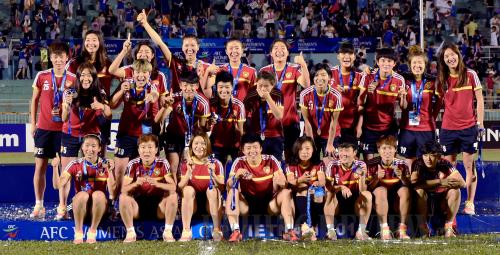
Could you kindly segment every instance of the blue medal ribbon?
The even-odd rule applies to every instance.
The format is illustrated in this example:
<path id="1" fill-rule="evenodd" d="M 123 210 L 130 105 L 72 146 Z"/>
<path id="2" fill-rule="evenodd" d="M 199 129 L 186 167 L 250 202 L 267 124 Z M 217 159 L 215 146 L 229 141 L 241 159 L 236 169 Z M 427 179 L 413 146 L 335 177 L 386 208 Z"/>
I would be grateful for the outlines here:
<path id="1" fill-rule="evenodd" d="M 483 141 L 481 136 L 480 135 L 484 130 L 484 128 L 480 128 L 479 130 L 478 137 L 478 157 L 476 161 L 476 172 L 482 171 L 481 172 L 483 179 L 485 178 L 485 173 L 484 168 L 482 162 L 482 153 Z"/>
<path id="2" fill-rule="evenodd" d="M 53 68 L 51 72 L 52 80 L 52 87 L 54 92 L 53 97 L 53 107 L 59 107 L 59 105 L 61 101 L 63 96 L 63 92 L 65 88 L 65 83 L 67 78 L 66 69 L 64 72 L 62 79 L 61 85 L 59 88 L 57 85 L 57 80 L 55 76 L 55 74 Z"/>
<path id="3" fill-rule="evenodd" d="M 87 164 L 91 169 L 95 169 L 94 178 L 97 174 L 99 163 L 98 165 L 99 161 L 98 159 L 96 164 L 93 164 L 85 159 L 84 158 L 83 169 L 83 174 L 82 179 L 84 183 L 84 186 L 81 187 L 81 191 L 88 191 L 92 189 L 92 188 L 89 182 L 88 181 L 89 175 L 87 169 Z"/>
<path id="4" fill-rule="evenodd" d="M 151 177 L 154 171 L 156 164 L 156 159 L 155 159 L 151 166 L 151 168 L 146 172 L 142 163 L 142 159 L 141 162 L 140 166 L 141 176 L 145 176 L 143 175 L 147 174 L 147 176 Z"/>
<path id="5" fill-rule="evenodd" d="M 182 107 L 183 113 L 187 127 L 186 135 L 185 139 L 190 139 L 191 135 L 192 135 L 194 123 L 195 115 L 196 110 L 198 102 L 197 97 L 195 96 L 192 102 L 192 108 L 191 115 L 188 115 L 187 112 L 187 104 L 185 98 L 182 98 Z"/>
<path id="6" fill-rule="evenodd" d="M 236 207 L 236 192 L 235 192 L 239 184 L 239 179 L 236 179 L 235 176 L 234 174 L 232 178 L 233 184 L 231 188 L 233 192 L 232 194 L 232 198 L 230 206 L 230 209 L 234 211 Z"/>
<path id="7" fill-rule="evenodd" d="M 319 96 L 317 91 L 315 87 L 314 90 L 314 99 L 316 110 L 316 114 L 318 129 L 319 130 L 321 129 L 321 125 L 324 113 L 326 106 L 326 102 L 330 88 L 328 86 L 323 98 L 321 107 L 318 106 L 319 100 Z"/>
<path id="8" fill-rule="evenodd" d="M 240 75 L 243 68 L 243 64 L 241 61 L 238 68 L 237 74 L 233 79 L 233 96 L 236 96 L 237 94 L 238 84 Z M 231 65 L 229 63 L 228 65 L 228 70 L 231 75 L 233 74 Z"/>
<path id="9" fill-rule="evenodd" d="M 212 190 L 214 187 L 214 182 L 212 178 L 213 171 L 214 170 L 210 168 L 210 165 L 209 167 L 209 190 Z M 209 156 L 209 161 L 212 165 L 215 161 L 215 157 L 214 154 L 213 154 Z"/>
<path id="10" fill-rule="evenodd" d="M 379 88 L 383 90 L 387 85 L 392 78 L 392 75 L 388 75 L 390 76 L 387 76 L 383 84 L 383 85 Z M 380 78 L 380 71 L 381 70 L 377 71 L 376 76 L 375 74 L 374 82 L 378 83 L 378 82 Z"/>
<path id="11" fill-rule="evenodd" d="M 277 84 L 276 86 L 280 91 L 283 84 L 283 80 L 285 76 L 288 64 L 289 63 L 286 63 L 284 69 L 283 69 L 280 77 L 278 80 L 277 73 L 277 72 L 273 63 L 272 67 L 275 75 Z"/>
<path id="12" fill-rule="evenodd" d="M 412 97 L 412 101 L 414 108 L 414 109 L 416 112 L 416 116 L 418 116 L 420 114 L 421 106 L 423 98 L 423 91 L 425 86 L 426 80 L 427 79 L 423 79 L 422 82 L 420 89 L 417 90 L 416 81 L 412 81 L 411 84 Z"/>
<path id="13" fill-rule="evenodd" d="M 355 74 L 354 70 L 352 70 L 350 74 L 349 83 L 348 82 L 348 87 L 347 91 L 351 90 L 353 85 Z M 341 70 L 339 70 L 339 81 L 342 88 L 343 91 L 344 89 L 343 76 Z"/>
<path id="14" fill-rule="evenodd" d="M 267 102 L 262 102 L 260 108 L 259 107 L 260 121 L 261 138 L 263 136 L 265 136 L 265 132 L 267 124 L 267 116 L 268 106 Z"/>
<path id="15" fill-rule="evenodd" d="M 232 98 L 230 98 L 228 105 L 228 109 L 227 111 L 224 119 L 227 121 L 229 118 L 232 111 Z M 217 122 L 219 122 L 223 120 L 222 115 L 222 109 L 220 101 L 219 102 L 217 105 L 217 109 L 218 113 Z"/>
<path id="16" fill-rule="evenodd" d="M 78 107 L 78 111 L 79 123 L 81 125 L 81 124 L 83 121 L 84 116 L 85 112 L 85 108 L 83 107 Z M 68 135 L 71 135 L 72 131 L 71 120 L 71 113 L 68 119 Z M 81 133 L 80 131 L 79 138 L 81 137 Z M 81 130 L 81 126 L 80 126 L 80 130 Z"/>

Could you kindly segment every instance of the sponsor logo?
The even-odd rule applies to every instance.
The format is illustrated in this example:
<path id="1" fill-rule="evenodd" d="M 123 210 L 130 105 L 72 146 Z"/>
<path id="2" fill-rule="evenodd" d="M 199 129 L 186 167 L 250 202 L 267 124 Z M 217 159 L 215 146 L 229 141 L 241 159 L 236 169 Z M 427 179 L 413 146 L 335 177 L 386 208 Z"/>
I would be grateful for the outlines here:
<path id="1" fill-rule="evenodd" d="M 16 134 L 0 134 L 0 147 L 18 147 L 19 145 L 19 136 Z"/>
<path id="2" fill-rule="evenodd" d="M 3 236 L 9 240 L 16 239 L 17 236 L 19 232 L 19 228 L 15 225 L 8 225 L 7 228 L 4 228 L 3 231 L 6 234 Z"/>

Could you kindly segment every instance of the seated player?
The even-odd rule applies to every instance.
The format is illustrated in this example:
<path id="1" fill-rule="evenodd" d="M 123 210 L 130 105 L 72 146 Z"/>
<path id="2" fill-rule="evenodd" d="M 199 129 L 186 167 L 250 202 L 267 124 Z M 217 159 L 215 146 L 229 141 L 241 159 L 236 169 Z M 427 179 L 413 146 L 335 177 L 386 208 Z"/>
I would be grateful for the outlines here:
<path id="1" fill-rule="evenodd" d="M 366 226 L 370 216 L 372 207 L 372 194 L 367 189 L 366 181 L 367 167 L 364 161 L 356 160 L 357 146 L 353 143 L 357 141 L 353 138 L 352 141 L 346 141 L 339 145 L 339 159 L 333 161 L 326 167 L 325 172 L 327 180 L 327 193 L 324 209 L 325 218 L 327 226 L 327 238 L 331 240 L 337 240 L 337 234 L 333 224 L 335 215 L 351 215 L 355 214 L 360 217 L 358 228 L 355 235 L 355 240 L 369 240 L 371 239 L 366 232 Z"/>
<path id="2" fill-rule="evenodd" d="M 431 141 L 425 144 L 422 149 L 423 155 L 414 162 L 412 167 L 411 182 L 414 186 L 417 194 L 416 198 L 417 200 L 418 215 L 420 216 L 420 221 L 419 226 L 424 236 L 430 235 L 427 223 L 428 205 L 429 199 L 438 204 L 442 210 L 446 212 L 445 235 L 446 238 L 455 237 L 455 233 L 453 228 L 453 224 L 460 205 L 461 197 L 460 188 L 465 188 L 465 182 L 462 176 L 450 162 L 441 158 L 441 150 L 442 146 L 437 142 Z"/>
<path id="3" fill-rule="evenodd" d="M 90 134 L 83 137 L 83 142 L 81 148 L 84 157 L 74 160 L 68 164 L 61 176 L 58 179 L 58 184 L 56 188 L 63 187 L 74 177 L 75 195 L 72 200 L 75 225 L 74 243 L 78 244 L 82 243 L 84 238 L 83 227 L 84 219 L 90 219 L 91 224 L 87 232 L 87 243 L 96 243 L 97 228 L 107 208 L 106 187 L 110 195 L 113 193 L 114 185 L 114 181 L 112 172 L 114 167 L 113 161 L 106 162 L 104 159 L 100 159 L 98 155 L 101 150 L 101 139 L 96 135 Z"/>
<path id="4" fill-rule="evenodd" d="M 211 154 L 211 147 L 209 139 L 205 132 L 197 131 L 190 142 L 188 156 L 191 159 L 184 161 L 181 165 L 181 177 L 178 186 L 182 193 L 182 202 L 181 206 L 183 230 L 181 237 L 179 241 L 189 241 L 192 239 L 191 224 L 192 214 L 197 211 L 197 207 L 208 208 L 207 210 L 212 217 L 214 227 L 212 233 L 212 237 L 215 241 L 219 241 L 223 238 L 221 229 L 222 211 L 221 191 L 224 187 L 224 169 L 220 161 L 214 158 Z"/>
<path id="5" fill-rule="evenodd" d="M 410 174 L 407 166 L 404 160 L 396 158 L 397 139 L 393 136 L 382 136 L 377 142 L 377 149 L 380 156 L 373 158 L 367 162 L 368 172 L 368 189 L 372 192 L 375 197 L 375 208 L 379 222 L 381 231 L 381 240 L 392 240 L 392 234 L 387 222 L 387 217 L 389 208 L 389 204 L 394 205 L 399 204 L 399 208 L 396 208 L 400 215 L 400 223 L 397 235 L 399 239 L 407 239 L 411 238 L 407 234 L 407 228 L 406 224 L 408 217 L 410 201 L 410 194 L 409 190 L 410 180 Z"/>
<path id="6" fill-rule="evenodd" d="M 175 241 L 172 234 L 172 230 L 178 203 L 177 199 L 176 186 L 167 161 L 156 156 L 158 152 L 158 139 L 155 135 L 149 134 L 139 136 L 138 145 L 139 158 L 129 161 L 121 192 L 119 203 L 120 214 L 127 231 L 124 243 L 135 242 L 136 238 L 136 233 L 133 224 L 134 219 L 154 218 L 165 219 L 165 228 L 163 232 L 163 240 L 169 242 Z"/>
<path id="7" fill-rule="evenodd" d="M 317 227 L 323 207 L 323 201 L 325 181 L 325 177 L 323 169 L 323 165 L 320 161 L 318 156 L 315 155 L 317 150 L 315 146 L 314 141 L 311 137 L 303 136 L 296 141 L 292 150 L 292 156 L 290 164 L 287 166 L 286 171 L 287 180 L 295 194 L 295 207 L 297 211 L 298 220 L 301 225 L 301 237 L 305 240 L 316 240 L 316 233 L 313 227 Z M 309 198 L 307 197 L 309 193 Z"/>
<path id="8" fill-rule="evenodd" d="M 270 214 L 274 215 L 279 214 L 284 218 L 286 232 L 283 235 L 283 239 L 289 241 L 297 241 L 298 238 L 294 230 L 293 215 L 293 206 L 291 194 L 291 190 L 286 188 L 286 179 L 280 166 L 280 163 L 274 156 L 262 154 L 262 141 L 258 135 L 252 134 L 246 134 L 242 137 L 241 144 L 244 156 L 237 158 L 233 163 L 227 183 L 228 193 L 226 203 L 226 212 L 232 232 L 229 242 L 238 242 L 242 240 L 242 234 L 240 233 L 239 220 L 239 215 L 258 214 Z"/>

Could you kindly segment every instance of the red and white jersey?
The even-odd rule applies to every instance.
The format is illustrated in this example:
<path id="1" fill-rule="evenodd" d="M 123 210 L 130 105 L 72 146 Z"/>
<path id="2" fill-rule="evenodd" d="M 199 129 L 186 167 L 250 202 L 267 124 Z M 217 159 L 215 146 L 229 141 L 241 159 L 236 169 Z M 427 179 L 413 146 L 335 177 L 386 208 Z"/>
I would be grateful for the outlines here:
<path id="1" fill-rule="evenodd" d="M 194 111 L 194 119 L 193 123 L 195 123 L 201 118 L 206 118 L 210 116 L 210 107 L 208 102 L 206 98 L 200 94 L 197 93 L 194 100 L 190 102 L 186 102 L 186 109 L 183 109 L 183 100 L 182 91 L 173 95 L 174 102 L 172 105 L 173 110 L 170 115 L 170 120 L 167 129 L 168 136 L 173 135 L 184 136 L 188 129 L 187 123 L 185 118 L 184 111 L 189 115 L 187 116 L 192 116 L 193 110 L 193 104 L 196 104 L 196 108 Z"/>
<path id="2" fill-rule="evenodd" d="M 191 70 L 196 69 L 200 67 L 203 74 L 210 64 L 201 60 L 197 59 L 194 66 L 192 66 L 185 64 L 183 60 L 180 59 L 172 54 L 171 61 L 167 63 L 170 69 L 171 73 L 172 80 L 171 89 L 173 93 L 181 92 L 180 87 L 180 75 L 184 69 L 187 70 Z"/>
<path id="3" fill-rule="evenodd" d="M 146 105 L 143 97 L 140 99 L 134 99 L 131 95 L 130 97 L 130 92 L 123 94 L 122 100 L 124 104 L 123 110 L 120 118 L 118 130 L 118 134 L 123 134 L 125 135 L 138 137 L 142 135 L 142 122 L 146 120 L 153 123 L 155 117 L 158 112 L 158 104 L 156 103 Z M 151 91 L 155 90 L 154 86 L 149 86 L 147 89 L 147 93 L 151 93 Z"/>
<path id="4" fill-rule="evenodd" d="M 210 176 L 209 163 L 203 164 L 197 164 L 196 162 L 193 166 L 192 173 L 189 180 L 187 185 L 192 186 L 196 192 L 205 192 L 209 188 Z M 213 170 L 215 175 L 219 177 L 224 175 L 224 169 L 221 162 L 215 158 L 214 161 L 215 169 Z M 188 170 L 187 167 L 187 162 L 183 161 L 181 165 L 181 177 L 185 177 Z M 215 180 L 211 180 L 215 188 L 217 188 L 217 184 L 216 184 Z"/>
<path id="5" fill-rule="evenodd" d="M 107 95 L 111 95 L 111 88 L 112 82 L 115 77 L 110 73 L 109 72 L 109 67 L 111 63 L 111 60 L 107 59 L 106 60 L 105 67 L 101 70 L 97 70 L 98 72 L 98 77 L 100 86 L 104 89 Z M 73 74 L 77 74 L 76 73 L 80 64 L 77 60 L 78 59 L 74 58 L 69 61 L 66 66 L 66 70 L 73 73 Z"/>
<path id="6" fill-rule="evenodd" d="M 253 197 L 266 197 L 274 194 L 273 185 L 273 177 L 274 173 L 278 171 L 282 171 L 279 161 L 275 157 L 271 155 L 267 155 L 263 154 L 261 163 L 257 166 L 251 166 L 247 161 L 246 156 L 239 157 L 234 161 L 230 171 L 229 179 L 230 178 L 235 175 L 238 170 L 242 168 L 248 170 L 252 175 L 252 179 L 248 180 L 240 179 L 240 186 L 241 192 L 245 195 Z"/>
<path id="7" fill-rule="evenodd" d="M 151 84 L 155 85 L 160 95 L 166 95 L 168 92 L 167 80 L 165 74 L 162 72 L 158 70 L 158 73 L 155 79 L 151 79 Z M 128 65 L 121 68 L 125 71 L 125 75 L 124 79 L 133 79 L 134 70 L 132 65 Z"/>
<path id="8" fill-rule="evenodd" d="M 330 126 L 334 118 L 333 113 L 343 111 L 342 100 L 342 95 L 336 89 L 329 87 L 325 93 L 326 94 L 320 94 L 315 90 L 315 86 L 310 86 L 302 91 L 300 94 L 300 98 L 299 103 L 301 108 L 306 110 L 308 114 L 307 120 L 311 125 L 315 137 L 318 136 L 317 130 L 320 129 L 321 133 L 319 136 L 324 139 L 328 139 Z M 340 136 L 340 127 L 337 122 L 335 137 Z M 319 119 L 321 114 L 321 122 Z M 320 122 L 320 127 L 317 126 Z"/>
<path id="9" fill-rule="evenodd" d="M 299 117 L 297 111 L 297 106 L 296 97 L 298 86 L 300 86 L 297 80 L 302 74 L 301 70 L 299 65 L 290 63 L 286 63 L 286 70 L 277 71 L 275 72 L 273 64 L 262 67 L 259 72 L 266 71 L 276 75 L 276 86 L 277 88 L 281 77 L 283 76 L 282 83 L 281 90 L 283 97 L 283 104 L 285 109 L 282 122 L 285 127 L 298 123 L 299 123 Z M 285 74 L 283 75 L 283 71 Z"/>
<path id="10" fill-rule="evenodd" d="M 242 102 L 236 98 L 231 98 L 229 105 L 224 107 L 218 99 L 215 97 L 210 100 L 210 109 L 211 113 L 216 114 L 218 117 L 216 124 L 212 127 L 211 137 L 213 142 L 212 146 L 227 148 L 239 148 L 240 133 L 236 129 L 238 123 L 246 122 L 246 115 L 245 108 Z"/>
<path id="11" fill-rule="evenodd" d="M 430 180 L 444 179 L 454 173 L 458 171 L 453 165 L 452 163 L 445 159 L 439 159 L 434 169 L 429 169 L 425 164 L 422 158 L 420 158 L 413 162 L 412 167 L 412 173 L 417 172 L 417 183 L 420 184 Z M 442 187 L 437 187 L 429 188 L 429 191 L 439 193 L 447 191 L 449 189 Z"/>
<path id="12" fill-rule="evenodd" d="M 362 73 L 358 71 L 353 70 L 354 74 L 352 81 L 352 86 L 348 86 L 350 85 L 349 81 L 351 80 L 351 73 L 342 73 L 342 82 L 343 86 L 341 86 L 340 77 L 341 70 L 339 66 L 336 66 L 331 69 L 332 78 L 331 83 L 332 87 L 337 89 L 342 95 L 342 103 L 343 109 L 340 114 L 339 119 L 339 124 L 341 128 L 354 128 L 357 123 L 359 117 L 357 100 L 360 93 L 359 85 L 362 77 Z"/>
<path id="13" fill-rule="evenodd" d="M 70 162 L 63 171 L 63 175 L 67 175 L 71 176 L 74 180 L 74 185 L 76 193 L 81 191 L 85 191 L 89 193 L 96 191 L 100 191 L 105 192 L 107 187 L 107 182 L 110 177 L 109 173 L 107 168 L 103 168 L 102 164 L 102 160 L 98 160 L 98 163 L 94 165 L 88 162 L 83 158 L 80 158 Z"/>
<path id="14" fill-rule="evenodd" d="M 359 86 L 361 91 L 358 102 L 359 105 L 364 105 L 364 114 L 363 125 L 368 129 L 375 131 L 384 131 L 389 129 L 395 118 L 395 105 L 398 100 L 398 92 L 401 87 L 405 88 L 405 81 L 403 77 L 393 71 L 390 77 L 385 79 L 379 78 L 377 87 L 375 91 L 371 93 L 368 93 L 367 88 L 375 79 L 378 71 L 372 71 L 372 73 L 363 75 Z"/>
<path id="15" fill-rule="evenodd" d="M 436 123 L 434 117 L 438 114 L 434 111 L 439 111 L 440 99 L 441 96 L 437 89 L 435 81 L 431 80 L 426 80 L 425 84 L 422 84 L 423 80 L 413 81 L 406 80 L 406 84 L 408 88 L 407 97 L 408 107 L 402 111 L 400 127 L 402 129 L 414 131 L 434 131 L 436 127 Z M 417 111 L 417 103 L 421 104 L 420 105 L 419 125 L 409 125 L 409 111 Z M 413 95 L 413 86 L 415 86 L 416 95 L 421 91 L 420 99 Z M 417 100 L 421 100 L 420 103 Z"/>
<path id="16" fill-rule="evenodd" d="M 283 137 L 283 128 L 282 121 L 276 118 L 268 105 L 268 103 L 259 96 L 256 89 L 258 87 L 254 86 L 250 90 L 244 102 L 247 119 L 246 132 L 260 134 L 262 130 L 261 129 L 261 112 L 265 113 L 266 118 L 265 124 L 265 128 L 264 133 L 265 137 Z M 277 88 L 273 88 L 270 94 L 277 107 L 283 108 L 282 101 L 281 92 Z"/>
<path id="17" fill-rule="evenodd" d="M 136 181 L 138 177 L 144 177 L 148 176 L 152 178 L 161 183 L 166 183 L 166 178 L 172 175 L 170 170 L 170 166 L 167 160 L 159 158 L 156 158 L 151 166 L 144 166 L 140 158 L 137 158 L 130 161 L 127 166 L 125 174 L 125 178 L 133 180 L 132 183 Z M 165 191 L 152 186 L 148 183 L 144 183 L 143 185 L 131 192 L 139 195 L 156 196 L 163 196 Z"/>
<path id="18" fill-rule="evenodd" d="M 323 163 L 316 165 L 311 164 L 306 169 L 299 165 L 288 165 L 285 170 L 286 175 L 292 175 L 297 179 L 301 177 L 305 174 L 308 173 L 311 178 L 309 185 L 309 186 L 313 184 L 314 182 L 318 180 L 318 172 L 323 172 Z"/>
<path id="19" fill-rule="evenodd" d="M 33 83 L 32 87 L 37 89 L 40 93 L 39 102 L 39 110 L 36 124 L 38 128 L 50 131 L 62 131 L 63 122 L 54 122 L 52 119 L 52 110 L 54 106 L 54 85 L 56 86 L 56 90 L 61 91 L 61 96 L 64 89 L 75 87 L 76 77 L 73 73 L 66 72 L 66 80 L 63 88 L 61 88 L 63 80 L 63 77 L 55 77 L 55 84 L 53 84 L 52 77 L 52 68 L 47 70 L 38 72 Z M 62 104 L 63 100 L 62 95 L 59 101 L 59 109 L 62 109 Z"/>
<path id="20" fill-rule="evenodd" d="M 385 172 L 385 176 L 379 181 L 378 186 L 384 186 L 390 188 L 398 184 L 402 184 L 401 179 L 397 177 L 393 167 L 396 167 L 402 171 L 402 175 L 406 176 L 406 177 L 410 178 L 410 175 L 408 167 L 405 162 L 405 161 L 401 159 L 395 158 L 392 165 L 388 167 L 384 167 L 381 162 L 381 157 L 375 157 L 367 162 L 367 166 L 368 170 L 367 180 L 370 181 L 377 178 L 377 174 L 379 166 L 383 168 Z"/>
<path id="21" fill-rule="evenodd" d="M 460 77 L 448 76 L 447 85 L 448 88 L 444 95 L 444 105 L 445 109 L 443 115 L 442 128 L 450 130 L 462 130 L 476 125 L 475 107 L 474 103 L 475 97 L 475 92 L 478 90 L 482 90 L 482 86 L 475 71 L 467 68 L 467 84 L 461 87 L 457 87 L 458 78 Z"/>
<path id="22" fill-rule="evenodd" d="M 327 166 L 325 170 L 325 174 L 327 181 L 331 182 L 332 185 L 342 185 L 347 187 L 353 192 L 359 192 L 359 182 L 360 178 L 363 174 L 363 165 L 365 165 L 365 162 L 359 160 L 355 160 L 350 168 L 348 169 L 343 166 L 340 160 L 332 160 Z"/>
<path id="23" fill-rule="evenodd" d="M 238 68 L 231 68 L 231 72 L 233 76 L 233 78 L 238 80 L 236 94 L 233 93 L 233 96 L 243 102 L 248 93 L 249 89 L 255 85 L 257 74 L 256 69 L 245 64 L 242 64 L 242 69 L 240 72 Z M 229 73 L 229 64 L 226 64 L 219 66 L 221 70 L 228 71 Z M 240 76 L 237 78 L 239 72 Z"/>

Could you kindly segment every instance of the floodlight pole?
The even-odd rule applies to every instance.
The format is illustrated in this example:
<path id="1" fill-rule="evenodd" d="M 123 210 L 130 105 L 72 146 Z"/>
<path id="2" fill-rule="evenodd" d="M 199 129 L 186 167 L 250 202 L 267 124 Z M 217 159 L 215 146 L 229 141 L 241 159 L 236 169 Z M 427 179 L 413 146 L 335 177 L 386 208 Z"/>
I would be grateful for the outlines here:
<path id="1" fill-rule="evenodd" d="M 420 4 L 419 3 L 420 7 L 419 6 L 420 11 L 419 13 L 420 19 L 420 45 L 423 50 L 424 48 L 424 8 L 423 4 L 424 0 L 419 0 Z"/>

